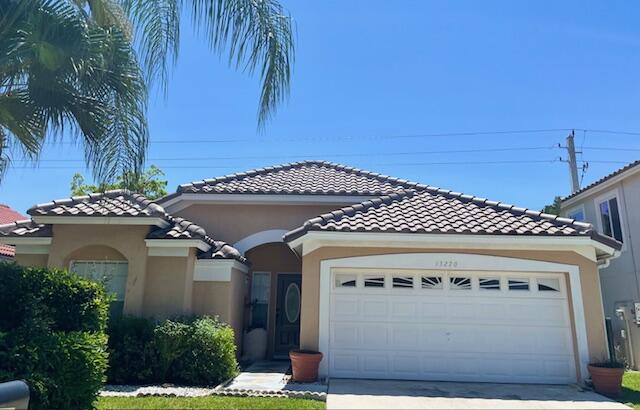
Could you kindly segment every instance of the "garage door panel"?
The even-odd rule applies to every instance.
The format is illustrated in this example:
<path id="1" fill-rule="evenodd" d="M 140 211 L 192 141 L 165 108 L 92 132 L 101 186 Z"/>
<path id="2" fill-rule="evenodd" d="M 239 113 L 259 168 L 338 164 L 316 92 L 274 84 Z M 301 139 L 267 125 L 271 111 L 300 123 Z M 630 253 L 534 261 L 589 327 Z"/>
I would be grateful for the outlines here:
<path id="1" fill-rule="evenodd" d="M 345 347 L 349 347 L 360 344 L 359 333 L 359 326 L 354 326 L 347 323 L 336 323 L 334 326 L 334 332 L 332 332 L 331 345 L 337 348 Z"/>
<path id="2" fill-rule="evenodd" d="M 386 326 L 382 326 L 375 324 L 365 323 L 367 324 L 360 324 L 359 327 L 361 331 L 362 339 L 363 344 L 372 349 L 385 349 L 389 347 L 388 338 L 389 331 Z M 355 327 L 359 325 L 354 324 Z"/>
<path id="3" fill-rule="evenodd" d="M 384 299 L 371 299 L 365 297 L 359 298 L 362 308 L 362 313 L 363 319 L 378 320 L 386 320 L 388 317 L 388 302 Z"/>
<path id="4" fill-rule="evenodd" d="M 391 303 L 391 316 L 390 314 L 392 320 L 399 320 L 414 321 L 417 315 L 417 310 L 419 306 L 414 299 L 414 298 L 408 297 L 406 301 L 403 300 L 399 301 L 395 301 Z"/>
<path id="5" fill-rule="evenodd" d="M 575 383 L 576 372 L 569 312 L 565 287 L 549 296 L 535 291 L 535 277 L 528 278 L 532 291 L 510 291 L 505 287 L 506 277 L 502 278 L 503 287 L 499 290 L 478 290 L 478 281 L 473 275 L 466 273 L 459 276 L 474 277 L 472 289 L 449 290 L 446 286 L 442 289 L 421 290 L 418 274 L 414 278 L 415 289 L 365 288 L 361 287 L 351 288 L 347 292 L 331 291 L 329 371 L 331 377 L 391 378 L 413 380 L 474 381 L 528 383 Z M 387 274 L 386 286 L 393 282 Z M 482 273 L 484 277 L 501 275 Z M 557 275 L 559 282 L 564 280 L 561 275 Z"/>
<path id="6" fill-rule="evenodd" d="M 346 295 L 335 295 L 333 300 L 332 319 L 350 319 L 359 318 L 359 304 L 357 298 L 350 297 Z"/>
<path id="7" fill-rule="evenodd" d="M 428 302 L 421 302 L 421 317 L 424 319 L 428 319 L 432 321 L 446 321 L 446 305 L 441 301 L 432 301 Z"/>

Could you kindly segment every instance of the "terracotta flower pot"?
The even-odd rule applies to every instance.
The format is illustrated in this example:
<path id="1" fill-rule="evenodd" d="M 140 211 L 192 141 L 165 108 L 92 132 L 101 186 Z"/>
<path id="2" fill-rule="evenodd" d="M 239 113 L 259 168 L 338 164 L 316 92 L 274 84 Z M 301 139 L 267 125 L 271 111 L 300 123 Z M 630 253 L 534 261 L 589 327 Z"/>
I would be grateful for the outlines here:
<path id="1" fill-rule="evenodd" d="M 323 357 L 322 353 L 314 351 L 304 350 L 292 350 L 289 354 L 292 365 L 293 380 L 299 382 L 315 382 L 318 377 L 318 372 L 319 364 Z"/>
<path id="2" fill-rule="evenodd" d="M 589 365 L 588 369 L 590 373 L 595 390 L 599 393 L 612 396 L 620 395 L 622 383 L 622 379 L 624 372 L 624 368 L 606 367 L 601 367 Z"/>

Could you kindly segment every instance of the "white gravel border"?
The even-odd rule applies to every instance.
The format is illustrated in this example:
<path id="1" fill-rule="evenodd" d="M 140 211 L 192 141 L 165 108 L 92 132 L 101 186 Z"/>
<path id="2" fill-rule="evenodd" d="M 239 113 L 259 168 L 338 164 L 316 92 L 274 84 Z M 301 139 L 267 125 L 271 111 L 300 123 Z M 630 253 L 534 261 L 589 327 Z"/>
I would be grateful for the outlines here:
<path id="1" fill-rule="evenodd" d="M 211 388 L 180 386 L 148 385 L 144 386 L 126 385 L 105 385 L 100 392 L 100 396 L 123 397 L 156 396 L 187 397 L 199 397 L 212 395 L 216 391 L 215 388 Z"/>

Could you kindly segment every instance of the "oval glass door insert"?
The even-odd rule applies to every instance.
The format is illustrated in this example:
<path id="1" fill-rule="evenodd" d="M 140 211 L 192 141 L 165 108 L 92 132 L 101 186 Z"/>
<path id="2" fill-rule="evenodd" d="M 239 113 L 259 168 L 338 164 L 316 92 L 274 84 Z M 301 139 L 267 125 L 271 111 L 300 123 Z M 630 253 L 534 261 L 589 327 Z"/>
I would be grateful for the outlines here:
<path id="1" fill-rule="evenodd" d="M 286 290 L 285 297 L 285 312 L 287 319 L 291 324 L 297 321 L 300 313 L 300 304 L 301 298 L 299 285 L 295 283 L 290 283 Z"/>

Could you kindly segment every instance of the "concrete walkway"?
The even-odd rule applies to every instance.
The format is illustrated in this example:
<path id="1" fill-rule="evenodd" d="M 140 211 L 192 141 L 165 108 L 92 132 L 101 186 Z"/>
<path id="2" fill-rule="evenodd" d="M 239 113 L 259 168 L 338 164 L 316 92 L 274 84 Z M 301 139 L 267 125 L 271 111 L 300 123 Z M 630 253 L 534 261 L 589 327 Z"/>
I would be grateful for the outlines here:
<path id="1" fill-rule="evenodd" d="M 325 393 L 328 385 L 319 383 L 292 383 L 287 373 L 291 363 L 287 360 L 285 361 L 262 361 L 254 363 L 242 372 L 228 384 L 224 386 L 224 390 L 263 392 L 308 392 Z"/>
<path id="2" fill-rule="evenodd" d="M 392 409 L 396 408 L 409 409 L 572 409 L 629 410 L 627 406 L 592 392 L 580 391 L 576 386 L 556 385 L 539 385 L 471 383 L 367 380 L 333 379 L 329 381 L 329 389 L 327 399 L 327 409 Z"/>

